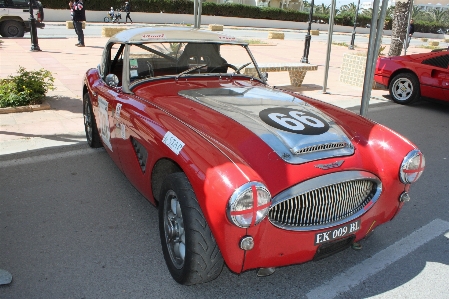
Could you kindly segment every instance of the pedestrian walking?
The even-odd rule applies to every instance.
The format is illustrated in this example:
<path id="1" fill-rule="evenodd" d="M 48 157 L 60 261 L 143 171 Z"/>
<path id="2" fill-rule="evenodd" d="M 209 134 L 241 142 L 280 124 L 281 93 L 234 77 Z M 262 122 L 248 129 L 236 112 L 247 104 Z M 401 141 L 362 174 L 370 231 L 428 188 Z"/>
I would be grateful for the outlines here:
<path id="1" fill-rule="evenodd" d="M 78 43 L 74 45 L 78 47 L 83 47 L 85 46 L 84 39 L 83 26 L 83 21 L 86 21 L 84 5 L 82 0 L 75 0 L 75 2 L 74 3 L 70 2 L 69 1 L 69 5 L 72 3 L 71 8 L 72 6 L 73 12 L 73 25 L 75 29 L 75 31 L 78 37 Z"/>
<path id="2" fill-rule="evenodd" d="M 125 2 L 125 6 L 124 9 L 126 13 L 125 25 L 128 20 L 128 17 L 132 25 L 133 22 L 130 16 L 130 6 L 129 2 Z"/>
<path id="3" fill-rule="evenodd" d="M 406 48 L 410 47 L 409 46 L 410 41 L 413 35 L 415 30 L 414 29 L 414 21 L 415 20 L 411 19 L 408 28 L 407 32 L 408 34 L 406 38 Z"/>

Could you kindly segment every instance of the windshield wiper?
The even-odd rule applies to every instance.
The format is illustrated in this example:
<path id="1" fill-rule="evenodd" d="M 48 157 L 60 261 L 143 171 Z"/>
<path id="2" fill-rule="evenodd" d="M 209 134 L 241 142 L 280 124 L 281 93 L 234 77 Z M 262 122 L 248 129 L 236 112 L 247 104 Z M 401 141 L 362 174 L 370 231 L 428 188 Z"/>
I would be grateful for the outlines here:
<path id="1" fill-rule="evenodd" d="M 186 69 L 188 70 L 182 72 L 175 77 L 176 80 L 180 78 L 183 75 L 196 70 L 204 67 L 207 67 L 207 64 L 201 64 L 197 65 L 189 69 Z"/>

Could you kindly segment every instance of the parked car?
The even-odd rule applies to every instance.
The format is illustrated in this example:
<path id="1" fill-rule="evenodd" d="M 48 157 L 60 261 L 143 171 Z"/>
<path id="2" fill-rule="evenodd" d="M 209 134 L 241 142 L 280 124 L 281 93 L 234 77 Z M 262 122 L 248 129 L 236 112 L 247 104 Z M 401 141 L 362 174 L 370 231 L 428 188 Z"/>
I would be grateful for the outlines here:
<path id="1" fill-rule="evenodd" d="M 449 53 L 448 49 L 440 49 L 427 53 L 415 54 L 402 56 L 384 57 L 379 57 L 377 63 L 374 78 L 375 81 L 389 89 L 390 96 L 394 102 L 401 104 L 410 104 L 423 97 L 431 98 L 444 101 L 449 101 Z"/>
<path id="2" fill-rule="evenodd" d="M 378 226 L 393 219 L 409 197 L 409 188 L 422 174 L 425 164 L 424 156 L 418 148 L 405 138 L 385 127 L 344 109 L 291 92 L 266 85 L 266 74 L 261 73 L 247 43 L 226 34 L 187 28 L 152 27 L 131 29 L 118 33 L 107 41 L 98 67 L 87 70 L 83 84 L 83 111 L 87 142 L 92 147 L 104 147 L 112 159 L 135 187 L 159 210 L 159 228 L 163 254 L 170 273 L 178 283 L 189 285 L 213 280 L 219 275 L 224 264 L 235 273 L 257 268 L 259 276 L 271 274 L 275 268 L 320 259 L 346 248 L 366 237 Z M 241 71 L 248 66 L 256 67 L 257 77 L 245 75 Z"/>
<path id="3" fill-rule="evenodd" d="M 25 32 L 30 32 L 31 28 L 30 21 L 29 0 L 0 0 L 0 35 L 3 37 L 23 37 Z M 40 1 L 31 0 L 33 9 L 34 16 L 36 20 L 36 28 L 45 28 L 44 19 L 44 12 L 43 7 Z"/>

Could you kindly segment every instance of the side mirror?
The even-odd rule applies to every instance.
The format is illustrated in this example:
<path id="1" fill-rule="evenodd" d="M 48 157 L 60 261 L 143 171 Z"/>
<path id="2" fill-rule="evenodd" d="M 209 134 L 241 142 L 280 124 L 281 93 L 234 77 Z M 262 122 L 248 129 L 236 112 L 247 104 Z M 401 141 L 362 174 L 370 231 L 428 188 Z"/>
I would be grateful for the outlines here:
<path id="1" fill-rule="evenodd" d="M 106 84 L 111 87 L 117 87 L 119 82 L 119 81 L 118 77 L 114 74 L 108 74 L 105 79 Z"/>

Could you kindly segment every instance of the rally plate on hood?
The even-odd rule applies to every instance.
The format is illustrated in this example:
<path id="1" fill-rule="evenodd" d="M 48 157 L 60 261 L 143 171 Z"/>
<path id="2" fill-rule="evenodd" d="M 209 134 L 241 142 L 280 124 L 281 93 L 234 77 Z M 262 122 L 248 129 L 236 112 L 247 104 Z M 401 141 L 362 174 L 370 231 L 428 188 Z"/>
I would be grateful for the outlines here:
<path id="1" fill-rule="evenodd" d="M 179 92 L 180 95 L 206 106 L 234 120 L 253 132 L 275 151 L 281 159 L 292 164 L 298 164 L 326 158 L 353 155 L 354 149 L 350 140 L 338 125 L 328 116 L 313 106 L 297 98 L 283 92 L 264 87 L 237 87 L 235 88 L 211 88 L 184 90 Z"/>

